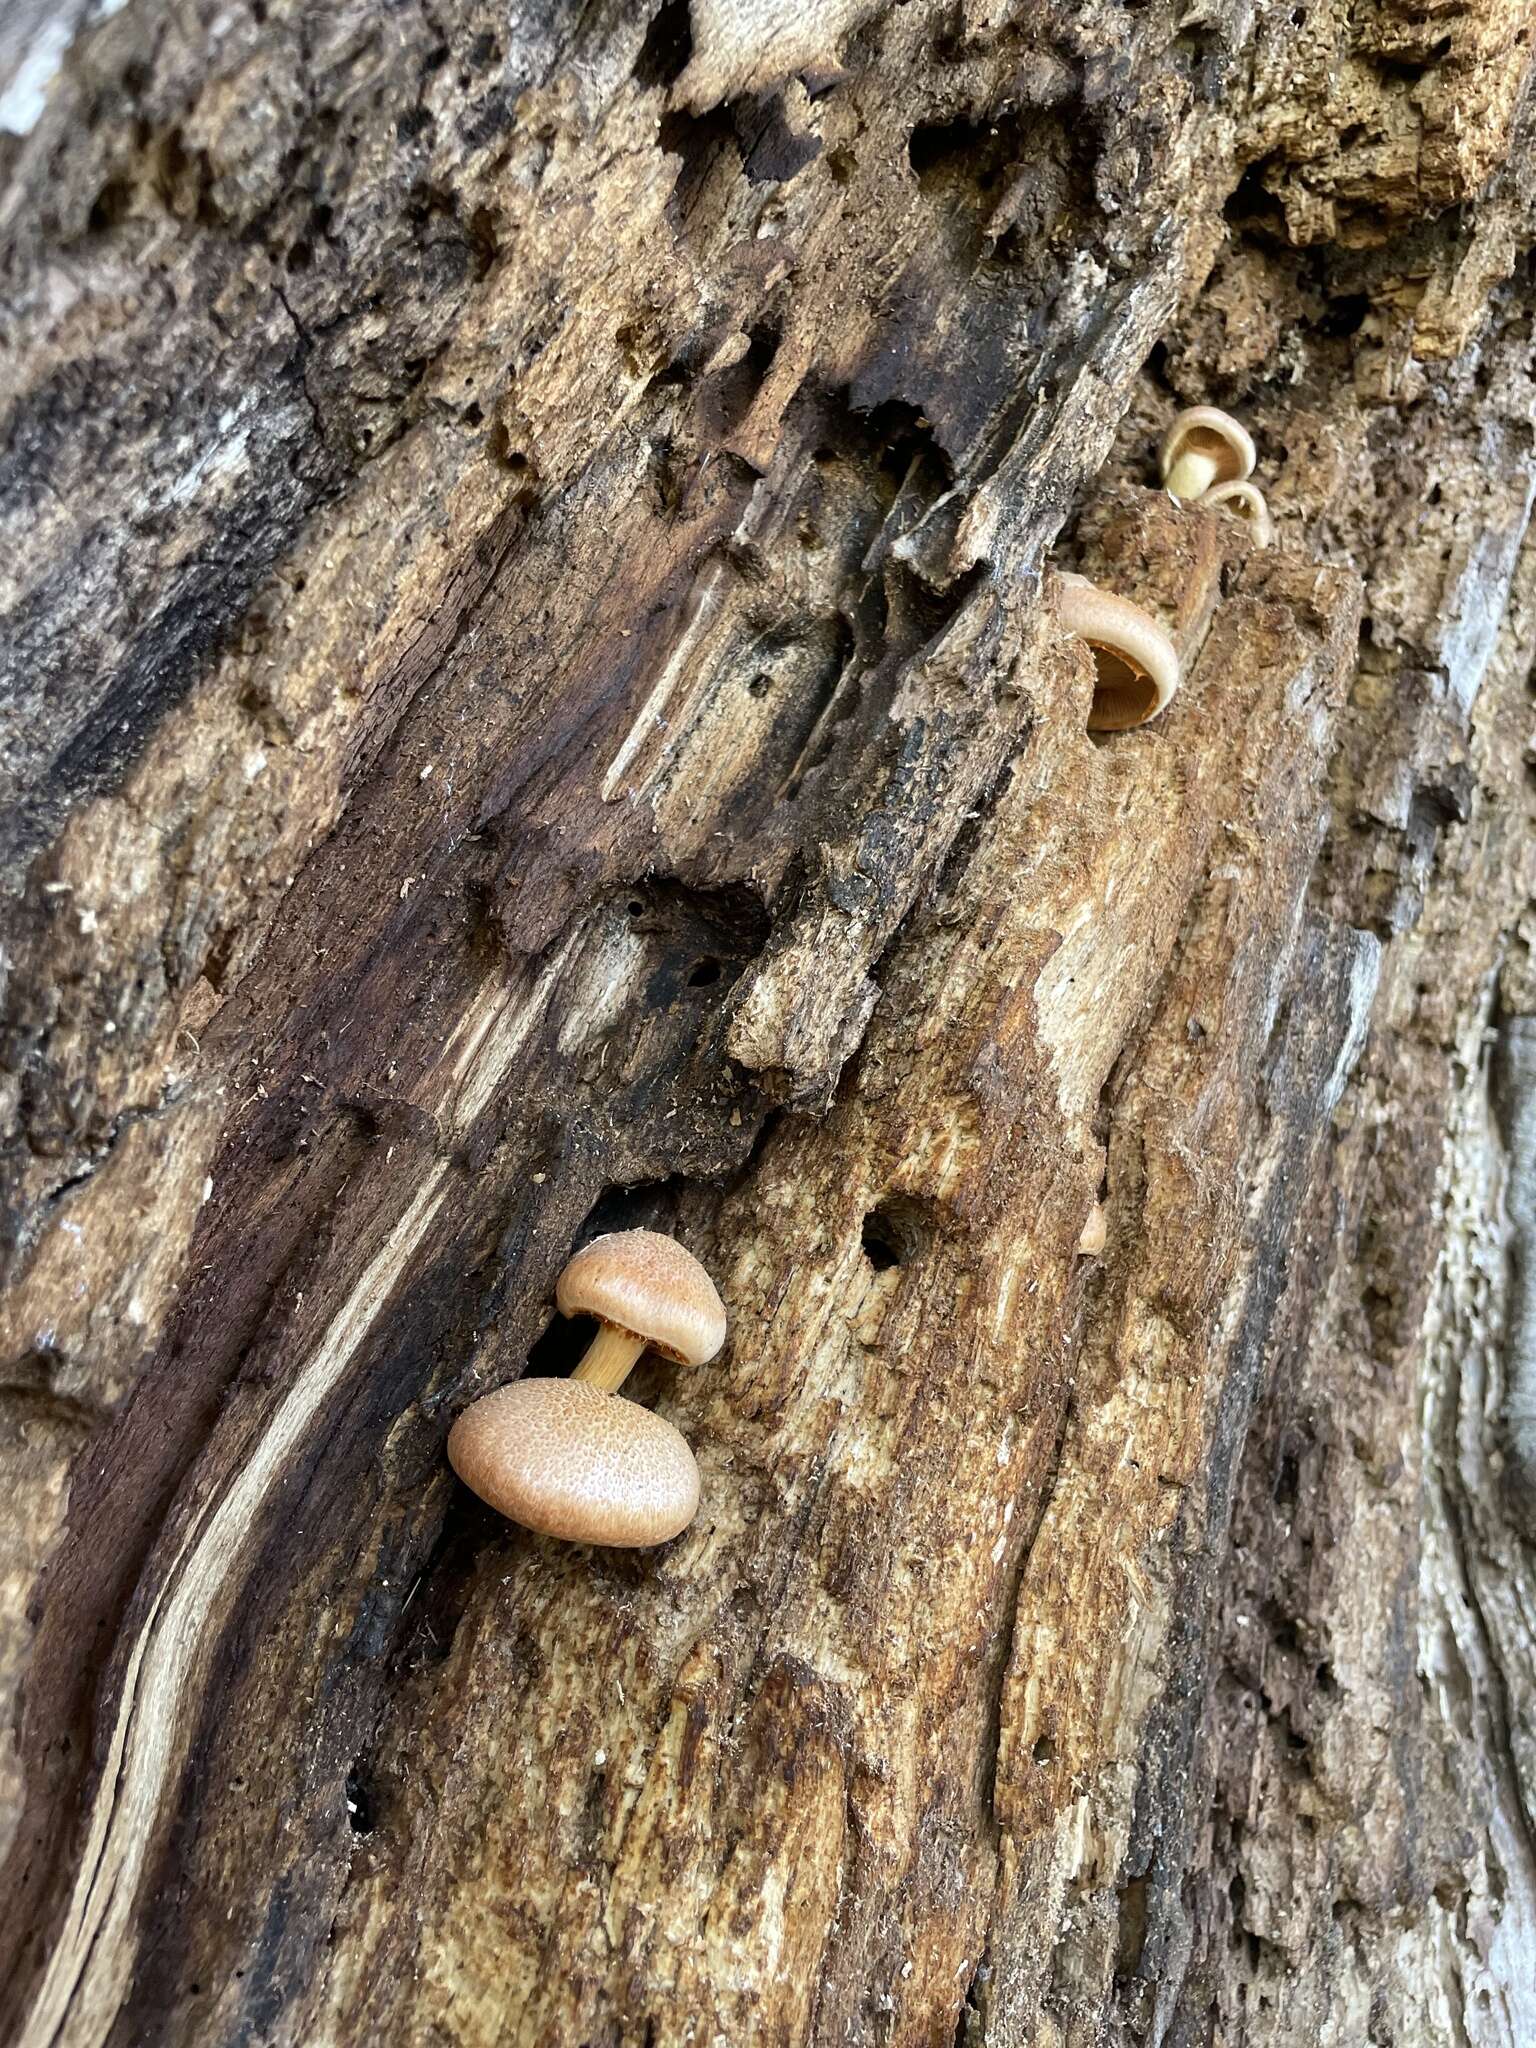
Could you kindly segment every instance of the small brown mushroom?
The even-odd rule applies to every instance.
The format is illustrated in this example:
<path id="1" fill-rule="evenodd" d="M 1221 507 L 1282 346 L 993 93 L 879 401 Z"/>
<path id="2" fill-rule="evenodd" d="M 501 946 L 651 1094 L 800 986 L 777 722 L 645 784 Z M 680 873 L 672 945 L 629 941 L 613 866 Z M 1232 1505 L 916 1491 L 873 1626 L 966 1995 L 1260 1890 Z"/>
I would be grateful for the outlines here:
<path id="1" fill-rule="evenodd" d="M 720 1297 L 704 1267 L 675 1239 L 644 1229 L 599 1236 L 578 1252 L 561 1273 L 556 1290 L 557 1307 L 564 1316 L 592 1315 L 602 1326 L 572 1376 L 609 1392 L 615 1392 L 647 1346 L 682 1363 L 700 1364 L 713 1357 L 724 1340 L 726 1320 Z"/>
<path id="2" fill-rule="evenodd" d="M 1238 421 L 1216 407 L 1200 406 L 1179 412 L 1160 442 L 1160 474 L 1170 494 L 1184 503 L 1198 499 L 1215 483 L 1247 480 L 1255 467 L 1256 454 L 1251 437 Z"/>
<path id="3" fill-rule="evenodd" d="M 570 1379 L 524 1379 L 483 1397 L 459 1415 L 448 1436 L 448 1460 L 465 1485 L 509 1518 L 542 1533 L 570 1540 L 621 1548 L 662 1543 L 685 1528 L 698 1508 L 699 1474 L 689 1445 L 672 1424 L 615 1392 L 647 1345 L 685 1363 L 704 1363 L 717 1352 L 725 1334 L 725 1310 L 707 1272 L 679 1243 L 657 1233 L 636 1230 L 596 1238 L 571 1260 L 557 1282 L 557 1304 L 564 1315 L 592 1314 L 600 1328 Z"/>
<path id="4" fill-rule="evenodd" d="M 1062 572 L 1059 611 L 1062 624 L 1092 648 L 1098 673 L 1088 725 L 1090 731 L 1122 731 L 1138 726 L 1162 711 L 1180 686 L 1181 672 L 1178 652 L 1165 630 L 1147 613 L 1127 599 L 1102 590 L 1077 573 Z"/>
<path id="5" fill-rule="evenodd" d="M 638 1404 L 576 1379 L 523 1379 L 476 1400 L 455 1422 L 448 1438 L 448 1456 L 455 1473 L 473 1492 L 508 1518 L 540 1533 L 570 1541 L 615 1547 L 641 1547 L 668 1541 L 691 1522 L 699 1501 L 699 1472 L 687 1440 L 670 1422 Z"/>
<path id="6" fill-rule="evenodd" d="M 1201 505 L 1219 508 L 1243 520 L 1256 547 L 1268 548 L 1273 540 L 1273 525 L 1263 493 L 1249 481 L 1231 481 L 1214 486 L 1204 494 L 1200 501 Z"/>

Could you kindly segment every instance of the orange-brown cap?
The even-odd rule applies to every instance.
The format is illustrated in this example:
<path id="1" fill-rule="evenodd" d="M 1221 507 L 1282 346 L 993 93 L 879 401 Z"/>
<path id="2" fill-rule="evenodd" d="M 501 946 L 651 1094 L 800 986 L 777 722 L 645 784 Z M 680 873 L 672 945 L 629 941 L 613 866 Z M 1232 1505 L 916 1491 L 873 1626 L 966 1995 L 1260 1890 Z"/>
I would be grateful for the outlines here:
<path id="1" fill-rule="evenodd" d="M 561 1273 L 556 1290 L 557 1306 L 565 1316 L 587 1314 L 641 1338 L 655 1350 L 688 1364 L 701 1364 L 714 1356 L 724 1340 L 727 1319 L 719 1294 L 704 1267 L 676 1239 L 640 1229 L 599 1236 L 577 1253 Z"/>
<path id="2" fill-rule="evenodd" d="M 1137 726 L 1160 713 L 1178 689 L 1182 669 L 1175 645 L 1157 621 L 1131 601 L 1101 589 L 1079 574 L 1062 572 L 1058 615 L 1068 631 L 1085 640 L 1094 651 L 1097 679 L 1088 725 L 1093 731 L 1121 731 Z"/>
<path id="3" fill-rule="evenodd" d="M 502 1388 L 477 1400 L 457 1418 L 448 1436 L 448 1459 L 461 1480 L 492 1507 L 523 1526 L 564 1540 L 616 1547 L 642 1547 L 665 1542 L 688 1526 L 699 1504 L 699 1473 L 688 1443 L 670 1422 L 633 1402 L 572 1379 L 527 1379 Z"/>

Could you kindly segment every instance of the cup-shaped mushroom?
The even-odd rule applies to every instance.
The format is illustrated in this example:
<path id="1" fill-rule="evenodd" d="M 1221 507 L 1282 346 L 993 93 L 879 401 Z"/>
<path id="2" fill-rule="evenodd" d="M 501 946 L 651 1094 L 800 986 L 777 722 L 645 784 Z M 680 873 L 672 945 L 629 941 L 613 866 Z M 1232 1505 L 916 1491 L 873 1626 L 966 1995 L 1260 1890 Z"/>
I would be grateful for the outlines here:
<path id="1" fill-rule="evenodd" d="M 556 1305 L 565 1316 L 592 1315 L 601 1327 L 572 1377 L 611 1393 L 621 1385 L 642 1351 L 648 1347 L 683 1363 L 700 1364 L 713 1357 L 724 1340 L 727 1317 L 718 1293 L 703 1266 L 676 1240 L 655 1232 L 639 1229 L 602 1235 L 588 1243 L 566 1266 L 557 1282 Z"/>
<path id="2" fill-rule="evenodd" d="M 1175 498 L 1186 502 L 1200 498 L 1214 483 L 1246 480 L 1253 471 L 1256 457 L 1253 441 L 1242 424 L 1217 407 L 1199 406 L 1179 412 L 1159 443 L 1160 473 L 1167 489 Z"/>
<path id="3" fill-rule="evenodd" d="M 1140 725 L 1162 711 L 1180 686 L 1180 659 L 1171 639 L 1157 621 L 1131 601 L 1097 587 L 1085 578 L 1067 571 L 1061 575 L 1059 614 L 1063 625 L 1093 649 L 1097 679 L 1087 727 L 1092 731 L 1123 731 Z"/>
<path id="4" fill-rule="evenodd" d="M 671 1423 L 638 1404 L 576 1379 L 524 1379 L 480 1398 L 459 1416 L 448 1435 L 448 1459 L 460 1479 L 492 1507 L 519 1524 L 555 1538 L 610 1547 L 644 1547 L 668 1541 L 690 1523 L 699 1503 L 699 1473 L 689 1444 Z"/>
<path id="5" fill-rule="evenodd" d="M 1249 481 L 1233 481 L 1213 486 L 1200 501 L 1202 505 L 1218 508 L 1238 517 L 1244 522 L 1256 547 L 1267 548 L 1273 541 L 1273 525 L 1263 493 Z"/>

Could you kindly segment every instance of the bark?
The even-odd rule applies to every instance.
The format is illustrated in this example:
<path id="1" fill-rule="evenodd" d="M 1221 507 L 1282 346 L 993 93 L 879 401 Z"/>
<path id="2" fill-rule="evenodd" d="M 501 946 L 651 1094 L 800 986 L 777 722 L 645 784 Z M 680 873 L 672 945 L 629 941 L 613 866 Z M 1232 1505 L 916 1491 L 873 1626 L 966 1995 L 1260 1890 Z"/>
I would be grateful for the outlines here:
<path id="1" fill-rule="evenodd" d="M 1533 748 L 1536 432 L 1529 18 L 1518 5 L 940 4 L 561 6 L 23 1 L 0 20 L 5 1228 L 0 1343 L 0 2036 L 43 2044 L 224 2043 L 1513 2044 L 1536 2039 Z M 713 1366 L 643 1365 L 635 1387 L 698 1447 L 699 1520 L 660 1553 L 591 1553 L 518 1534 L 451 1482 L 442 1441 L 465 1401 L 525 1370 L 565 1370 L 585 1339 L 553 1316 L 554 1278 L 587 1234 L 639 1222 L 677 1231 L 718 1279 L 732 1332 Z M 1055 622 L 1055 571 L 1077 567 L 1158 613 L 1181 645 L 1187 681 L 1155 725 L 1090 739 L 1091 659 Z M 1188 402 L 1227 403 L 1255 432 L 1277 545 L 1157 489 L 1157 433 Z M 1102 1201 L 1103 1256 L 1076 1250 Z"/>

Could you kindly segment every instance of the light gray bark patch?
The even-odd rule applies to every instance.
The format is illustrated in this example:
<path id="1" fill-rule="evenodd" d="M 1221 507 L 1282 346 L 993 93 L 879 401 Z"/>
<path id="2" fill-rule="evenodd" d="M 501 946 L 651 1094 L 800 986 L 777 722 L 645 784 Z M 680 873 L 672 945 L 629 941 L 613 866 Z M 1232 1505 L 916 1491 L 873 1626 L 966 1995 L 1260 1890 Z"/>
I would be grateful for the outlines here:
<path id="1" fill-rule="evenodd" d="M 1505 1474 L 1511 1502 L 1528 1534 L 1536 1529 L 1536 1017 L 1512 1017 L 1502 1022 L 1492 1065 L 1493 1099 L 1507 1153 L 1505 1204 L 1509 1235 L 1509 1285 L 1505 1336 L 1505 1393 L 1500 1425 L 1506 1459 Z"/>

